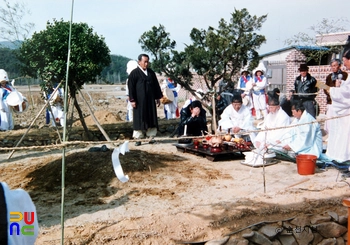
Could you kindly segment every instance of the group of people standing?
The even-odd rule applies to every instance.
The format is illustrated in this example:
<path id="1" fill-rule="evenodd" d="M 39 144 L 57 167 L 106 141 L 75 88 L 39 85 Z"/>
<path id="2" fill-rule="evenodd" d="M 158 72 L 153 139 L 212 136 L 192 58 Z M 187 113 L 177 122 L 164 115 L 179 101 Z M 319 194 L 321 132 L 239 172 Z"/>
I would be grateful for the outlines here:
<path id="1" fill-rule="evenodd" d="M 254 118 L 251 112 L 252 106 L 255 106 L 256 119 L 265 118 L 261 129 L 271 129 L 280 127 L 281 129 L 249 134 L 251 140 L 257 148 L 272 148 L 297 153 L 313 154 L 320 158 L 323 150 L 322 136 L 320 126 L 315 119 L 317 115 L 317 104 L 315 100 L 318 91 L 316 79 L 310 75 L 306 64 L 301 64 L 299 68 L 300 75 L 295 80 L 292 98 L 288 100 L 291 115 L 294 118 L 292 122 L 288 111 L 284 111 L 282 104 L 286 101 L 279 98 L 280 92 L 276 90 L 266 92 L 267 82 L 262 70 L 255 71 L 254 77 L 250 77 L 249 72 L 244 70 L 229 105 L 225 107 L 220 115 L 218 130 L 229 131 L 233 134 L 239 135 L 246 131 L 254 130 Z M 133 138 L 138 139 L 149 137 L 150 143 L 154 142 L 158 127 L 157 116 L 157 108 L 163 95 L 161 87 L 154 72 L 148 68 L 149 59 L 148 55 L 140 54 L 136 68 L 130 72 L 128 80 L 128 98 L 133 109 L 134 118 L 133 123 Z M 341 60 L 332 60 L 331 65 L 333 72 L 327 78 L 325 93 L 328 97 L 328 106 L 327 115 L 338 116 L 350 112 L 350 82 L 345 82 L 348 74 L 340 70 Z M 180 111 L 179 137 L 184 134 L 196 136 L 200 136 L 207 132 L 206 112 L 199 100 L 193 100 Z M 346 117 L 327 122 L 329 136 L 328 147 L 326 155 L 335 160 L 341 161 L 350 160 L 350 146 L 349 142 L 340 145 L 334 141 L 344 141 L 339 132 L 339 127 L 344 128 Z M 344 53 L 343 61 L 346 67 L 350 70 L 350 49 Z M 173 81 L 167 81 L 164 87 L 169 85 Z M 170 116 L 174 110 L 169 110 Z M 141 141 L 135 144 L 140 145 Z M 342 153 L 339 155 L 340 148 Z M 268 93 L 268 99 L 265 98 Z M 173 84 L 173 88 L 177 87 Z"/>
<path id="2" fill-rule="evenodd" d="M 237 84 L 237 89 L 242 90 L 242 99 L 246 107 L 247 105 L 249 109 L 254 109 L 257 120 L 263 119 L 267 114 L 266 101 L 266 89 L 268 86 L 267 80 L 264 74 L 264 70 L 256 70 L 253 77 L 251 77 L 249 71 L 245 70 L 241 72 L 241 76 Z"/>

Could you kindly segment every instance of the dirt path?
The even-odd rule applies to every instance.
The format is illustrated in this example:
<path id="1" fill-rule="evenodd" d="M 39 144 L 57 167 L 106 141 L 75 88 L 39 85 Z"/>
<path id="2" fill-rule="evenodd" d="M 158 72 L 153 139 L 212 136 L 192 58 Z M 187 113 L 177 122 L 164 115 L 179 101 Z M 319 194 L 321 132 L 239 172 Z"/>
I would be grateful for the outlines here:
<path id="1" fill-rule="evenodd" d="M 155 145 L 130 146 L 130 151 L 120 158 L 124 171 L 131 179 L 126 183 L 121 183 L 114 175 L 111 160 L 111 152 L 89 152 L 85 149 L 72 150 L 68 152 L 66 161 L 65 230 L 66 244 L 173 244 L 177 241 L 201 241 L 220 237 L 232 231 L 256 222 L 266 220 L 277 220 L 293 216 L 300 212 L 312 213 L 330 210 L 346 213 L 346 209 L 341 205 L 341 201 L 349 192 L 349 185 L 337 177 L 338 173 L 334 168 L 308 176 L 298 176 L 295 163 L 283 162 L 265 168 L 265 193 L 264 189 L 263 168 L 253 168 L 240 164 L 241 160 L 212 162 L 204 158 L 187 153 L 181 153 L 170 143 L 159 143 Z M 28 191 L 36 204 L 41 230 L 36 244 L 59 244 L 61 233 L 60 229 L 61 173 L 61 153 L 56 151 L 41 153 L 25 152 L 9 161 L 1 160 L 0 166 L 1 180 L 6 182 L 13 188 L 21 187 Z"/>

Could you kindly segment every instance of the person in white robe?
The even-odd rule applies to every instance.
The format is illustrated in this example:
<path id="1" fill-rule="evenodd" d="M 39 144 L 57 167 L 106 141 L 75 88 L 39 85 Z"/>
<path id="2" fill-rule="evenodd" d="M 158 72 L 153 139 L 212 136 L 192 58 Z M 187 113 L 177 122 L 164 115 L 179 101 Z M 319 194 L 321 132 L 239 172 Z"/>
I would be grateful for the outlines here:
<path id="1" fill-rule="evenodd" d="M 171 90 L 173 94 L 174 99 L 172 102 L 165 104 L 164 103 L 164 108 L 165 118 L 169 120 L 169 119 L 173 119 L 179 117 L 178 98 L 178 94 L 181 88 L 181 86 L 175 82 L 175 81 L 170 78 L 168 78 L 164 80 L 161 87 L 162 91 L 167 88 Z"/>
<path id="2" fill-rule="evenodd" d="M 65 116 L 64 111 L 64 89 L 62 88 L 58 88 L 55 92 L 55 90 L 58 85 L 58 83 L 56 83 L 52 88 L 48 88 L 47 92 L 44 91 L 44 95 L 47 99 L 51 99 L 49 100 L 50 106 L 51 107 L 47 109 L 46 119 L 47 125 L 51 120 L 51 125 L 54 126 L 64 126 L 64 120 Z"/>
<path id="3" fill-rule="evenodd" d="M 126 100 L 127 104 L 127 108 L 126 121 L 132 122 L 133 120 L 133 108 L 129 100 L 129 93 L 128 84 L 128 80 L 127 78 L 125 89 L 127 98 Z M 136 60 L 131 60 L 127 62 L 127 67 L 126 71 L 128 75 L 136 68 L 138 64 Z"/>
<path id="4" fill-rule="evenodd" d="M 39 228 L 38 221 L 38 217 L 36 212 L 36 208 L 29 194 L 23 189 L 19 189 L 11 190 L 5 182 L 0 182 L 0 244 L 25 245 L 34 244 L 36 239 L 38 235 Z"/>
<path id="5" fill-rule="evenodd" d="M 266 116 L 260 129 L 268 130 L 259 132 L 254 140 L 253 145 L 259 150 L 266 148 L 269 148 L 278 150 L 282 150 L 282 145 L 279 144 L 287 132 L 289 128 L 282 128 L 290 125 L 290 117 L 286 113 L 280 106 L 279 101 L 279 96 L 272 91 L 268 93 L 269 98 L 268 102 L 269 108 L 269 112 Z M 281 127 L 281 129 L 273 129 Z"/>
<path id="6" fill-rule="evenodd" d="M 250 109 L 254 108 L 253 107 L 253 103 L 251 95 L 252 92 L 251 92 L 253 85 L 253 80 L 248 71 L 247 70 L 243 70 L 241 73 L 241 76 L 238 82 L 237 83 L 237 89 L 241 90 L 243 91 L 241 95 L 243 100 L 243 104 L 249 108 Z"/>
<path id="7" fill-rule="evenodd" d="M 9 83 L 9 79 L 6 71 L 2 69 L 0 69 L 0 85 L 1 83 L 0 90 L 0 130 L 5 131 L 14 129 L 14 125 L 12 111 L 11 107 L 8 104 L 6 100 L 9 94 L 15 90 Z"/>
<path id="8" fill-rule="evenodd" d="M 240 94 L 234 93 L 233 97 L 232 102 L 229 106 L 227 106 L 221 115 L 221 118 L 218 123 L 218 129 L 224 131 L 228 132 L 229 131 L 237 137 L 240 138 L 244 133 L 244 131 L 256 130 L 253 124 L 254 120 L 252 115 L 250 109 L 242 104 L 242 98 Z M 253 141 L 257 133 L 249 133 L 250 140 Z"/>
<path id="9" fill-rule="evenodd" d="M 256 119 L 259 120 L 266 116 L 267 115 L 266 104 L 266 95 L 265 88 L 268 86 L 266 77 L 263 75 L 263 71 L 258 69 L 255 73 L 252 85 L 253 89 L 252 90 L 253 105 L 255 110 L 256 115 Z"/>
<path id="10" fill-rule="evenodd" d="M 322 153 L 323 146 L 322 145 L 322 135 L 319 124 L 312 115 L 307 112 L 301 101 L 296 101 L 292 106 L 292 111 L 294 118 L 295 118 L 291 124 L 296 126 L 288 129 L 288 131 L 283 138 L 281 142 L 283 145 L 283 149 L 288 151 L 292 151 L 296 154 L 309 154 L 317 156 L 318 159 Z"/>
<path id="11" fill-rule="evenodd" d="M 348 77 L 346 81 L 337 80 L 335 86 L 326 88 L 329 92 L 332 102 L 331 106 L 332 116 L 339 118 L 332 119 L 330 124 L 328 126 L 328 138 L 326 156 L 332 159 L 337 161 L 342 162 L 350 160 L 350 129 L 349 125 L 350 115 L 350 77 Z M 343 63 L 348 70 L 350 70 L 350 47 L 346 47 L 344 51 L 343 56 Z"/>

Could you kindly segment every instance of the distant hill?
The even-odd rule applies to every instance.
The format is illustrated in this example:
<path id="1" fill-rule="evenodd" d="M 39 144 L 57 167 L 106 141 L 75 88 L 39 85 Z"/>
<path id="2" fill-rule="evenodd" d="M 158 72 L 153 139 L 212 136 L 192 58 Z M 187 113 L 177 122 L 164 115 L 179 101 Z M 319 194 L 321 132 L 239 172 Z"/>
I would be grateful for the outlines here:
<path id="1" fill-rule="evenodd" d="M 8 41 L 0 41 L 0 47 L 3 48 L 15 49 L 18 48 L 23 41 L 18 41 L 20 40 L 12 42 Z"/>
<path id="2" fill-rule="evenodd" d="M 101 82 L 112 84 L 124 83 L 129 75 L 126 72 L 126 68 L 127 62 L 132 59 L 123 56 L 117 55 L 111 55 L 111 64 L 103 69 L 98 79 L 100 83 Z M 15 54 L 22 41 L 17 41 L 17 44 L 9 41 L 0 41 L 0 69 L 5 69 L 8 73 L 10 78 L 18 77 L 22 76 L 20 70 L 19 62 Z"/>

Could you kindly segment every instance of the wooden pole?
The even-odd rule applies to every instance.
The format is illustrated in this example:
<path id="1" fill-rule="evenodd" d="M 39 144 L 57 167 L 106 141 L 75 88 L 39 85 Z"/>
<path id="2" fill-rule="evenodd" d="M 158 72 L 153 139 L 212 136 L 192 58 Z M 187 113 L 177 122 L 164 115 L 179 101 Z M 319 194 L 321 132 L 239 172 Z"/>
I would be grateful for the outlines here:
<path id="1" fill-rule="evenodd" d="M 45 104 L 39 112 L 32 122 L 29 126 L 27 130 L 18 142 L 15 147 L 18 147 L 19 145 L 22 141 L 29 131 L 30 129 L 33 125 L 42 112 L 47 106 L 50 101 L 50 100 L 52 96 L 59 88 L 62 82 L 62 80 L 54 90 Z M 16 150 L 13 150 L 8 157 L 8 159 L 10 159 L 15 151 Z"/>
<path id="2" fill-rule="evenodd" d="M 106 140 L 110 142 L 111 140 L 108 135 L 99 123 L 95 116 L 94 115 L 94 114 L 91 108 L 86 100 L 83 95 L 80 89 L 78 90 L 82 98 L 88 107 L 88 108 L 93 119 L 95 123 L 99 129 L 106 139 Z"/>

